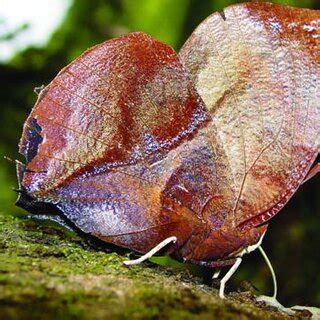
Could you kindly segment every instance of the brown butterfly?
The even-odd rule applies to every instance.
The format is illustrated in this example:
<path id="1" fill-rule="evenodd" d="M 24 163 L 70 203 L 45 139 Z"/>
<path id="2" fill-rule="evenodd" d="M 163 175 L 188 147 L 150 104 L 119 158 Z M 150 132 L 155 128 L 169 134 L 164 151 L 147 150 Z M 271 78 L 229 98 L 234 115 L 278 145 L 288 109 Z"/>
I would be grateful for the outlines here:
<path id="1" fill-rule="evenodd" d="M 178 55 L 168 46 L 143 33 L 134 33 L 102 43 L 88 50 L 61 71 L 51 83 L 41 91 L 37 102 L 25 123 L 19 150 L 27 159 L 26 166 L 18 162 L 17 169 L 21 192 L 17 204 L 34 213 L 59 211 L 60 215 L 84 232 L 116 245 L 147 254 L 133 263 L 141 261 L 165 247 L 165 252 L 176 258 L 187 262 L 214 267 L 234 265 L 221 282 L 220 295 L 223 296 L 225 283 L 241 262 L 242 255 L 259 247 L 268 225 L 268 220 L 281 210 L 305 179 L 319 152 L 320 115 L 319 100 L 319 37 L 320 11 L 293 8 L 267 3 L 254 2 L 227 7 L 223 13 L 215 13 L 202 22 L 187 41 Z M 309 177 L 319 171 L 319 165 L 311 170 Z"/>

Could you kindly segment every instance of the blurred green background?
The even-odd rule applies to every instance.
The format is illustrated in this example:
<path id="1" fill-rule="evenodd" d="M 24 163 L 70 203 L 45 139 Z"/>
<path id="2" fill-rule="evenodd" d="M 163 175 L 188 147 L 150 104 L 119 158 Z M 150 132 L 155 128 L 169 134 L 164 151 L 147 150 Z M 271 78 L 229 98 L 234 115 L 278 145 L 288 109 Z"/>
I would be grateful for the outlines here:
<path id="1" fill-rule="evenodd" d="M 165 42 L 178 50 L 199 22 L 215 11 L 220 11 L 224 7 L 237 2 L 228 0 L 100 0 L 94 1 L 84 0 L 69 1 L 68 10 L 62 15 L 60 23 L 48 41 L 42 46 L 29 46 L 17 52 L 10 58 L 0 62 L 0 102 L 0 214 L 8 214 L 21 215 L 25 213 L 14 206 L 15 194 L 12 189 L 16 184 L 14 165 L 3 159 L 4 154 L 14 159 L 24 160 L 17 152 L 17 147 L 24 121 L 36 100 L 34 88 L 48 83 L 60 69 L 89 47 L 110 38 L 132 31 L 144 31 Z M 286 304 L 320 304 L 320 201 L 319 176 L 302 187 L 286 207 L 271 223 L 264 241 L 264 247 L 272 261 L 279 279 L 279 299 Z M 233 280 L 233 288 L 239 287 L 242 279 L 248 280 L 263 293 L 271 293 L 271 280 L 267 267 L 257 252 L 248 256 Z M 8 45 L 18 37 L 23 37 L 23 33 L 28 30 L 28 24 L 21 20 L 21 26 L 13 30 L 2 30 L 1 24 L 5 23 L 5 18 L 0 15 L 0 44 Z M 319 8 L 320 0 L 286 0 L 274 2 L 300 7 Z M 31 10 L 38 10 L 36 6 Z M 50 15 L 50 8 L 46 14 Z"/>

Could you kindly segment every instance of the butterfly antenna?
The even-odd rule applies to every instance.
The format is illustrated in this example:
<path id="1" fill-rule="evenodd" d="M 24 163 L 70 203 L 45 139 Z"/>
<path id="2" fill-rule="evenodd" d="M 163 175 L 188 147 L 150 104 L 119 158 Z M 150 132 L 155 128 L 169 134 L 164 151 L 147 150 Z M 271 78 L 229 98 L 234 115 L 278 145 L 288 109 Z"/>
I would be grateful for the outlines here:
<path id="1" fill-rule="evenodd" d="M 45 87 L 46 86 L 42 85 L 38 87 L 35 87 L 33 91 L 34 91 L 34 94 L 35 92 L 38 96 L 42 93 L 41 92 Z"/>
<path id="2" fill-rule="evenodd" d="M 8 162 L 15 163 L 15 160 L 11 159 L 10 157 L 4 156 L 4 159 L 8 161 Z"/>
<path id="3" fill-rule="evenodd" d="M 271 263 L 266 253 L 262 247 L 261 244 L 258 248 L 264 259 L 268 266 L 272 276 L 274 289 L 273 298 L 276 299 L 277 293 L 277 282 L 275 273 Z"/>
<path id="4" fill-rule="evenodd" d="M 12 158 L 5 156 L 4 155 L 4 159 L 11 163 L 16 164 L 14 165 L 18 164 L 24 166 L 26 165 L 24 164 L 18 160 L 13 160 Z"/>
<path id="5" fill-rule="evenodd" d="M 19 193 L 26 193 L 26 191 L 22 189 L 14 188 L 12 188 L 13 191 Z"/>

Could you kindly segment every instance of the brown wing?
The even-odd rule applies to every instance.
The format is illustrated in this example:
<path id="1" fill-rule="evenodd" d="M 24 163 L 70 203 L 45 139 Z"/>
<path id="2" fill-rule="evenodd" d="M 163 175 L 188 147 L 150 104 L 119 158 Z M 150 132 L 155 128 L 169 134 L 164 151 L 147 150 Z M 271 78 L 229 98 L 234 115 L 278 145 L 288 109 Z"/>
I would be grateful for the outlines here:
<path id="1" fill-rule="evenodd" d="M 174 51 L 168 46 L 142 33 L 133 33 L 120 38 L 107 41 L 90 49 L 61 71 L 55 79 L 42 91 L 36 104 L 25 124 L 19 151 L 27 157 L 26 171 L 23 177 L 22 186 L 34 197 L 47 199 L 52 190 L 69 182 L 78 175 L 102 172 L 117 167 L 135 163 L 146 159 L 150 162 L 158 160 L 172 148 L 186 139 L 190 139 L 196 130 L 208 117 L 198 96 L 190 83 L 187 75 Z"/>
<path id="2" fill-rule="evenodd" d="M 56 205 L 68 219 L 84 232 L 94 235 L 107 242 L 142 252 L 146 252 L 168 237 L 175 235 L 178 239 L 176 246 L 180 247 L 190 235 L 193 222 L 195 218 L 190 210 L 180 205 L 169 197 L 162 194 L 166 182 L 171 172 L 172 161 L 158 162 L 151 166 L 139 163 L 92 176 L 78 176 L 67 184 L 53 190 L 50 196 L 57 199 Z"/>
<path id="3" fill-rule="evenodd" d="M 221 184 L 229 180 L 229 188 L 233 194 L 225 226 L 239 226 L 245 229 L 261 223 L 269 219 L 279 211 L 290 198 L 301 183 L 319 151 L 320 122 L 319 95 L 320 91 L 319 80 L 319 37 L 320 12 L 306 9 L 298 9 L 267 3 L 252 2 L 228 7 L 223 14 L 215 13 L 199 25 L 181 50 L 180 57 L 184 65 L 190 72 L 195 86 L 211 113 L 213 118 L 211 125 L 215 127 L 217 134 L 215 140 L 224 151 L 217 159 L 217 166 L 228 166 L 229 176 Z M 226 195 L 224 201 L 230 200 L 230 195 Z"/>

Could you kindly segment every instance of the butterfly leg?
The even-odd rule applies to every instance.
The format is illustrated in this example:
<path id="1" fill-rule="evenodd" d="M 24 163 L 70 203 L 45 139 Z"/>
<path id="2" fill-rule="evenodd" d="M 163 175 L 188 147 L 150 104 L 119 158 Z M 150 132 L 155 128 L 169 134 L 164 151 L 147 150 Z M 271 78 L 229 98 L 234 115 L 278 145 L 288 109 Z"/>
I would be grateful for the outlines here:
<path id="1" fill-rule="evenodd" d="M 267 255 L 261 246 L 258 247 L 258 248 L 264 259 L 267 264 L 272 276 L 274 289 L 273 291 L 273 295 L 271 296 L 266 296 L 262 295 L 256 298 L 258 299 L 255 300 L 264 302 L 268 305 L 273 306 L 281 309 L 284 308 L 277 300 L 277 282 L 275 273 L 271 263 Z"/>
<path id="2" fill-rule="evenodd" d="M 150 258 L 159 251 L 171 242 L 174 243 L 178 240 L 177 239 L 175 236 L 171 236 L 161 242 L 144 255 L 137 259 L 133 260 L 124 261 L 123 264 L 127 266 L 132 265 L 138 264 Z"/>
<path id="3" fill-rule="evenodd" d="M 270 306 L 276 308 L 281 311 L 287 314 L 292 316 L 296 315 L 296 311 L 300 311 L 307 310 L 312 313 L 312 318 L 310 319 L 320 319 L 320 309 L 315 307 L 305 306 L 298 306 L 298 305 L 291 307 L 284 307 L 275 297 L 271 296 L 261 296 L 256 299 L 256 300 L 260 302 L 264 302 L 267 306 Z"/>
<path id="4" fill-rule="evenodd" d="M 236 260 L 236 261 L 232 267 L 231 267 L 227 273 L 222 279 L 220 283 L 219 294 L 219 295 L 221 299 L 225 298 L 224 292 L 225 288 L 225 285 L 227 282 L 236 271 L 240 265 L 242 261 L 242 258 L 240 257 L 239 256 Z"/>
<path id="5" fill-rule="evenodd" d="M 272 276 L 273 281 L 273 285 L 274 289 L 273 295 L 272 297 L 276 299 L 277 295 L 277 281 L 275 273 L 271 263 L 267 255 L 263 249 L 262 246 L 259 246 L 258 248 L 264 259 L 267 264 Z"/>
<path id="6" fill-rule="evenodd" d="M 266 305 L 274 307 L 288 314 L 289 315 L 294 315 L 297 313 L 294 311 L 305 310 L 309 310 L 316 319 L 319 314 L 320 316 L 320 309 L 313 307 L 299 306 L 295 306 L 288 308 L 283 306 L 277 299 L 277 282 L 274 270 L 270 261 L 268 257 L 265 252 L 261 246 L 259 246 L 259 250 L 264 258 L 268 266 L 272 276 L 274 288 L 274 291 L 272 296 L 265 296 L 263 295 L 256 298 L 256 300 L 260 302 L 264 302 Z"/>
<path id="7" fill-rule="evenodd" d="M 219 294 L 220 298 L 225 298 L 224 293 L 225 285 L 227 282 L 236 271 L 240 265 L 242 261 L 242 256 L 245 254 L 247 254 L 254 251 L 255 250 L 259 247 L 260 247 L 264 236 L 265 232 L 264 232 L 256 244 L 252 245 L 249 246 L 241 251 L 236 259 L 234 264 L 233 265 L 222 279 L 220 283 Z"/>
<path id="8" fill-rule="evenodd" d="M 221 272 L 221 268 L 217 268 L 212 277 L 212 279 L 217 279 L 219 276 Z"/>
<path id="9" fill-rule="evenodd" d="M 272 296 L 266 296 L 262 295 L 256 298 L 257 301 L 266 303 L 269 306 L 275 307 L 280 310 L 290 315 L 294 315 L 295 313 L 291 308 L 287 308 L 280 304 L 278 300 L 277 299 L 277 282 L 275 273 L 271 263 L 267 255 L 261 246 L 258 247 L 258 248 L 268 266 L 272 276 L 274 289 L 273 294 Z"/>
<path id="10" fill-rule="evenodd" d="M 290 307 L 284 307 L 275 297 L 271 296 L 259 296 L 256 300 L 260 302 L 264 302 L 267 306 L 270 306 L 276 308 L 281 311 L 287 314 L 292 316 L 296 315 L 296 311 L 302 311 L 307 310 L 312 313 L 312 318 L 310 319 L 320 319 L 320 309 L 315 307 L 305 306 L 300 306 L 298 305 Z"/>

